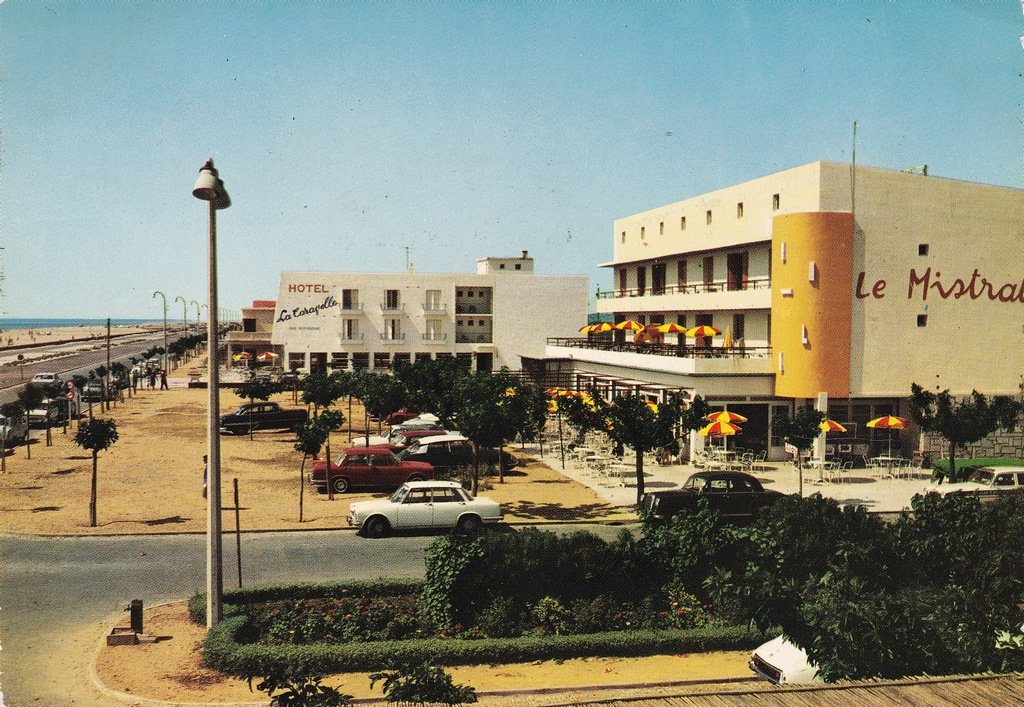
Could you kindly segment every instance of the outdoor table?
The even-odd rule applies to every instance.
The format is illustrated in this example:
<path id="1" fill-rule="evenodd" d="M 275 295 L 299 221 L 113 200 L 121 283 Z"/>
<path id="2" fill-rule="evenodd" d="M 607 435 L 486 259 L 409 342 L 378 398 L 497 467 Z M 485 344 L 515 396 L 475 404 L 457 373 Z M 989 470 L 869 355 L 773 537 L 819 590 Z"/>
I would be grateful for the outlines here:
<path id="1" fill-rule="evenodd" d="M 890 472 L 894 466 L 898 465 L 905 460 L 901 457 L 897 457 L 885 455 L 873 457 L 870 460 L 875 463 L 878 467 L 887 470 L 886 476 L 892 477 L 894 475 Z"/>
<path id="2" fill-rule="evenodd" d="M 806 462 L 807 467 L 814 470 L 817 470 L 818 476 L 817 483 L 823 483 L 826 481 L 824 473 L 830 462 L 820 459 L 811 459 Z"/>

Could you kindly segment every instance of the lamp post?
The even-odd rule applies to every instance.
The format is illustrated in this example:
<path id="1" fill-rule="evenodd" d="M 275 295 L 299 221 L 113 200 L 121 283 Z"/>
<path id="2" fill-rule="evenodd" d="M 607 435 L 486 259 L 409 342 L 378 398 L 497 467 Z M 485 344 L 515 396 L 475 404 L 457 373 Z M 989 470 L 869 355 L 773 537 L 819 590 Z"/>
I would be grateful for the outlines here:
<path id="1" fill-rule="evenodd" d="M 167 350 L 168 346 L 167 335 L 167 321 L 168 307 L 166 295 L 158 290 L 153 293 L 153 299 L 158 295 L 160 295 L 163 301 L 163 328 L 164 350 L 164 362 L 163 369 L 167 371 Z"/>
<path id="2" fill-rule="evenodd" d="M 192 192 L 194 197 L 208 202 L 208 355 L 208 407 L 207 502 L 207 597 L 206 615 L 208 629 L 214 626 L 222 619 L 223 579 L 221 543 L 221 500 L 219 426 L 219 382 L 217 296 L 216 233 L 216 211 L 230 206 L 231 201 L 210 157 L 202 167 Z"/>
<path id="3" fill-rule="evenodd" d="M 197 332 L 200 328 L 201 316 L 200 302 L 193 300 L 192 299 L 191 304 L 195 305 L 196 309 L 197 319 Z"/>
<path id="4" fill-rule="evenodd" d="M 183 325 L 187 335 L 188 329 L 187 321 L 188 311 L 188 304 L 184 297 L 180 296 L 175 296 L 175 302 L 181 301 L 183 305 Z"/>

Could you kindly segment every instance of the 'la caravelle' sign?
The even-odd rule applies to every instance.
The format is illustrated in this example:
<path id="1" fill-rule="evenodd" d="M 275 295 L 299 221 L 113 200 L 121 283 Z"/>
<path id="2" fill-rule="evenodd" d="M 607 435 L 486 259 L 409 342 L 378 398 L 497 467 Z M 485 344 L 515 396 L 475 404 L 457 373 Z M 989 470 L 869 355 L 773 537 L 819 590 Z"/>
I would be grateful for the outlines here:
<path id="1" fill-rule="evenodd" d="M 329 295 L 321 302 L 314 305 L 295 307 L 290 310 L 284 309 L 280 310 L 279 315 L 275 322 L 285 322 L 311 315 L 318 315 L 323 311 L 339 306 L 334 297 Z"/>
<path id="2" fill-rule="evenodd" d="M 975 300 L 984 298 L 991 301 L 1024 303 L 1024 281 L 1003 283 L 993 282 L 982 276 L 978 269 L 974 269 L 972 275 L 966 279 L 959 277 L 951 280 L 943 278 L 941 271 L 934 271 L 929 267 L 919 274 L 915 268 L 910 269 L 907 293 L 907 299 L 913 299 L 916 292 L 924 302 L 930 293 L 935 294 L 944 299 L 960 299 L 966 297 Z M 883 279 L 877 280 L 865 291 L 865 272 L 860 272 L 857 279 L 855 294 L 858 299 L 871 297 L 877 299 L 884 298 L 887 282 Z"/>

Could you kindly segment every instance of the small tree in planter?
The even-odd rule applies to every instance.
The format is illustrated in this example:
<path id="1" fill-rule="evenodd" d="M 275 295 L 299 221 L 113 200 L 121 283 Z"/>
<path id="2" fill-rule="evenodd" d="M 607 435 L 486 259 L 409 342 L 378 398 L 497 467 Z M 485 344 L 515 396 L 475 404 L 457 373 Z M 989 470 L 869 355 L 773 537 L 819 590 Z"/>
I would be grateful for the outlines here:
<path id="1" fill-rule="evenodd" d="M 295 430 L 298 440 L 294 445 L 295 449 L 303 454 L 300 468 L 299 523 L 303 522 L 303 505 L 305 481 L 304 472 L 304 465 L 307 455 L 316 458 L 327 439 L 329 432 L 323 425 L 318 423 L 320 418 L 309 420 L 297 426 Z"/>
<path id="2" fill-rule="evenodd" d="M 657 405 L 648 402 L 638 395 L 629 395 L 616 397 L 607 411 L 608 424 L 607 434 L 613 441 L 633 449 L 636 455 L 637 507 L 641 504 L 644 492 L 643 456 L 645 452 L 671 444 L 674 440 L 673 431 L 679 421 L 682 410 L 682 400 L 677 394 L 665 402 Z"/>
<path id="3" fill-rule="evenodd" d="M 805 406 L 797 409 L 796 413 L 791 417 L 783 410 L 773 418 L 773 433 L 797 449 L 796 462 L 799 478 L 799 496 L 803 496 L 802 456 L 804 452 L 812 448 L 815 440 L 821 432 L 820 425 L 825 416 L 823 412 Z"/>
<path id="4" fill-rule="evenodd" d="M 91 527 L 96 527 L 97 479 L 98 457 L 99 452 L 107 449 L 117 441 L 118 435 L 116 423 L 112 420 L 106 419 L 92 419 L 80 426 L 75 436 L 75 443 L 82 448 L 90 450 L 92 454 L 92 465 L 91 488 L 89 508 L 90 522 Z"/>
<path id="5" fill-rule="evenodd" d="M 43 391 L 41 387 L 35 384 L 29 383 L 17 394 L 18 400 L 26 415 L 32 410 L 39 408 L 42 404 L 44 397 Z M 31 436 L 29 432 L 26 440 L 27 458 L 31 459 Z M 49 423 L 47 417 L 46 424 L 48 429 Z"/>
<path id="6" fill-rule="evenodd" d="M 238 397 L 249 400 L 250 406 L 257 400 L 266 401 L 276 392 L 277 388 L 269 379 L 253 377 L 248 381 L 238 387 L 235 392 Z M 249 432 L 250 440 L 253 440 L 252 411 L 252 407 L 249 408 Z"/>

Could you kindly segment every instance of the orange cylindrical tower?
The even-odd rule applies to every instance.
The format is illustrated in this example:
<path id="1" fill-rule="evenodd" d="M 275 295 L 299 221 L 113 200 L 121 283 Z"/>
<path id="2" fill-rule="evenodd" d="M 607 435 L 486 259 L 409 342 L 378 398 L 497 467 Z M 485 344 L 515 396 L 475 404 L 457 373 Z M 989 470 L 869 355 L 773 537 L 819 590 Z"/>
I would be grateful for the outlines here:
<path id="1" fill-rule="evenodd" d="M 773 222 L 772 247 L 772 326 L 771 343 L 774 359 L 776 396 L 794 398 L 813 398 L 823 391 L 831 397 L 846 398 L 849 394 L 852 297 L 853 217 L 850 212 L 808 212 L 776 216 Z"/>

